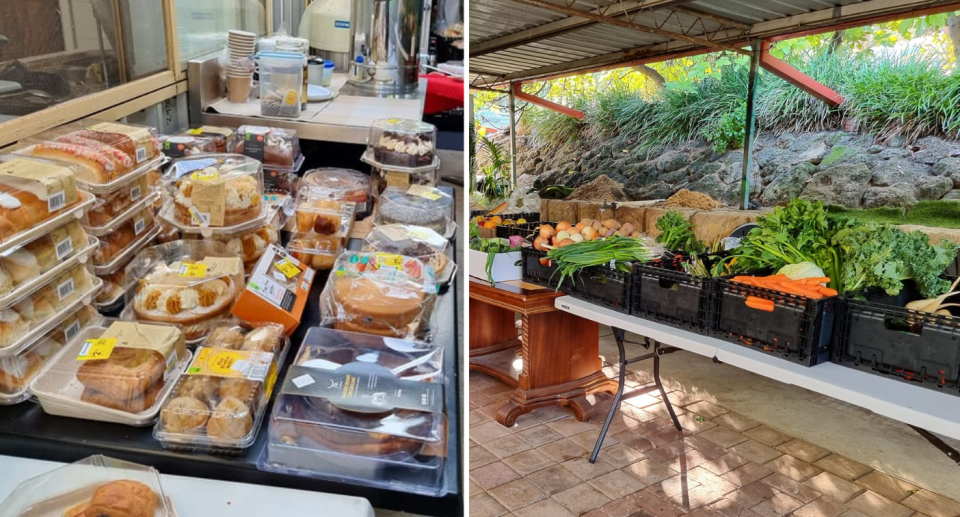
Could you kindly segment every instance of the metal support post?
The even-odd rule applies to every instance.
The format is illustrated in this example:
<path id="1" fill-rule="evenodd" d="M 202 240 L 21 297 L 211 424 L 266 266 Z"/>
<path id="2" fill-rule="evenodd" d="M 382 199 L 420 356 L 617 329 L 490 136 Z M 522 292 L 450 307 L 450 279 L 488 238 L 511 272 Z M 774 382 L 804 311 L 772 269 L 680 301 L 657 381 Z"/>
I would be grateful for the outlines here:
<path id="1" fill-rule="evenodd" d="M 751 172 L 753 159 L 753 148 L 755 128 L 755 109 L 756 91 L 761 50 L 761 39 L 754 39 L 751 43 L 750 69 L 749 74 L 748 93 L 746 103 L 746 113 L 742 177 L 741 184 L 741 200 L 740 209 L 745 210 L 749 209 L 750 195 L 749 177 Z"/>
<path id="2" fill-rule="evenodd" d="M 512 186 L 516 189 L 517 181 L 517 163 L 516 158 L 517 154 L 516 135 L 515 102 L 514 86 L 512 82 L 509 86 L 509 118 L 510 140 L 511 179 Z"/>
<path id="3" fill-rule="evenodd" d="M 468 195 L 477 191 L 477 180 L 474 165 L 477 140 L 477 133 L 478 129 L 476 125 L 475 104 L 474 93 L 469 93 L 469 117 L 471 136 L 469 143 L 468 155 L 470 161 L 467 168 L 470 178 Z"/>

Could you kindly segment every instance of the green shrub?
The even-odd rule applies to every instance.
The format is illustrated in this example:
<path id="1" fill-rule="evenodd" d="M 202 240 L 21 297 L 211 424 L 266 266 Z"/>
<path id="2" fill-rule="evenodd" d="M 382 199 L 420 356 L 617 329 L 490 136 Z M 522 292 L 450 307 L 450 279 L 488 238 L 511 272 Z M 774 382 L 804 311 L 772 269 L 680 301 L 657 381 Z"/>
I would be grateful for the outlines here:
<path id="1" fill-rule="evenodd" d="M 729 149 L 738 149 L 743 147 L 745 137 L 746 119 L 746 103 L 742 103 L 741 106 L 732 112 L 725 113 L 703 130 L 704 137 L 710 142 L 715 153 L 720 154 L 724 153 Z"/>

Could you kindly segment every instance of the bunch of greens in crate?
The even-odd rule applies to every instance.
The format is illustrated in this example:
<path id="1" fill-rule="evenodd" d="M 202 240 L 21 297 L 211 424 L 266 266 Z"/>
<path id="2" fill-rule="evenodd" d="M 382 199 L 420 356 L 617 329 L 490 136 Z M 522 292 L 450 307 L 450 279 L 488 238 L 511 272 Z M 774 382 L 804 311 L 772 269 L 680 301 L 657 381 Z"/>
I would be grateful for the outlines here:
<path id="1" fill-rule="evenodd" d="M 587 267 L 612 264 L 616 269 L 627 272 L 631 271 L 631 264 L 639 262 L 648 262 L 662 256 L 664 252 L 664 247 L 647 238 L 615 236 L 606 239 L 580 242 L 548 250 L 547 256 L 549 260 L 555 261 L 557 268 L 555 275 L 558 271 L 561 275 L 558 285 L 562 284 L 565 278 L 572 278 L 575 273 Z"/>
<path id="2" fill-rule="evenodd" d="M 669 211 L 656 220 L 656 228 L 661 232 L 656 238 L 656 242 L 664 245 L 665 248 L 672 251 L 681 251 L 689 253 L 703 253 L 707 251 L 706 245 L 701 241 L 697 239 L 693 231 L 694 225 L 684 217 L 682 213 L 675 211 Z"/>
<path id="3" fill-rule="evenodd" d="M 485 270 L 488 280 L 491 284 L 495 283 L 492 277 L 492 269 L 497 254 L 507 253 L 520 251 L 524 239 L 520 236 L 512 236 L 508 239 L 495 237 L 491 238 L 485 238 L 475 237 L 470 239 L 469 248 L 487 254 L 485 266 Z"/>

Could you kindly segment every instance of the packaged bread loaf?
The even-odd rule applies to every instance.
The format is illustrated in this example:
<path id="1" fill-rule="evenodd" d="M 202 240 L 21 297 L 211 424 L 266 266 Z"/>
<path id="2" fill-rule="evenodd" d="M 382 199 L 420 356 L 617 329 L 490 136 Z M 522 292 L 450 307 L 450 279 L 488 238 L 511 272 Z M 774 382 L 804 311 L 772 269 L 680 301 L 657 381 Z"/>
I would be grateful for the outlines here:
<path id="1" fill-rule="evenodd" d="M 58 216 L 80 202 L 82 197 L 77 188 L 75 178 L 76 169 L 49 161 L 11 155 L 1 155 L 0 160 L 0 243 L 12 240 L 17 234 L 28 231 L 37 224 Z"/>
<path id="2" fill-rule="evenodd" d="M 0 255 L 0 296 L 13 292 L 24 286 L 40 281 L 44 275 L 77 253 L 83 251 L 88 251 L 96 245 L 91 243 L 89 237 L 78 221 L 72 220 L 63 226 L 55 229 L 13 250 Z"/>

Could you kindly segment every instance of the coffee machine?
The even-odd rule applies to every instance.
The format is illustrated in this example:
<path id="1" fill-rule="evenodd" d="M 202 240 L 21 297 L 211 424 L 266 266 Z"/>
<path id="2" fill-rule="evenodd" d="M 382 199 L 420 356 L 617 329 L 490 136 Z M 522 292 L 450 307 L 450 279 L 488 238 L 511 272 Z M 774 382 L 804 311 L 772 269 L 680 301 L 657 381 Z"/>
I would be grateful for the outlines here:
<path id="1" fill-rule="evenodd" d="M 417 88 L 419 76 L 419 62 L 421 50 L 421 32 L 430 22 L 424 19 L 424 0 L 352 0 L 351 31 L 351 61 L 348 68 L 348 81 L 357 88 L 383 94 L 412 92 Z"/>

